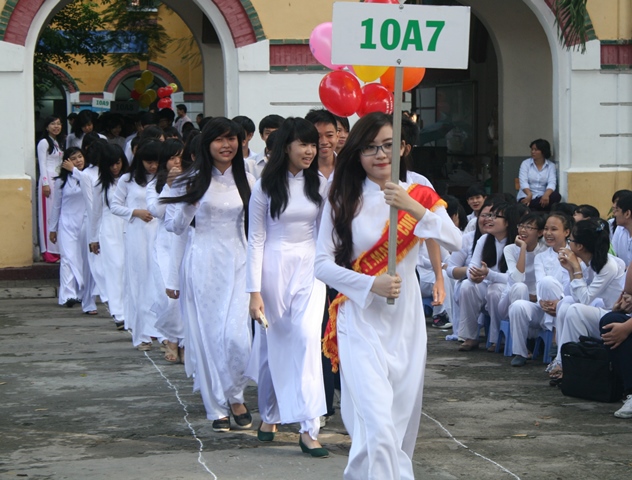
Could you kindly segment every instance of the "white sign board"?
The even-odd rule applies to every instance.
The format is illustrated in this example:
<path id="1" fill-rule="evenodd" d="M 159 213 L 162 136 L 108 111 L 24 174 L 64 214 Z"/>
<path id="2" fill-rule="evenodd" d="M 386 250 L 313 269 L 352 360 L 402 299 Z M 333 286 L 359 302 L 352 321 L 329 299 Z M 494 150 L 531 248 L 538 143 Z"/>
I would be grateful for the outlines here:
<path id="1" fill-rule="evenodd" d="M 93 98 L 92 101 L 92 105 L 93 109 L 108 110 L 110 109 L 110 100 L 106 100 L 102 98 Z"/>
<path id="2" fill-rule="evenodd" d="M 339 65 L 393 66 L 456 69 L 468 69 L 470 20 L 470 7 L 354 3 L 336 2 L 333 7 L 332 63 Z"/>

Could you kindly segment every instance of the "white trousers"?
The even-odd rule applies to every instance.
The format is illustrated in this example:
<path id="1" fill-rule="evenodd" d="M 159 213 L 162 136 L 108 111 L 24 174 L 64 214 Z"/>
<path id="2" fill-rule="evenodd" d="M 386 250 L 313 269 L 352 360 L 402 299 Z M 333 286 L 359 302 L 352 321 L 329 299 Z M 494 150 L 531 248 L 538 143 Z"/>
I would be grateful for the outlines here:
<path id="1" fill-rule="evenodd" d="M 526 343 L 528 338 L 535 338 L 540 330 L 545 329 L 552 330 L 553 326 L 553 317 L 546 315 L 538 303 L 529 302 L 527 293 L 527 298 L 512 302 L 508 309 L 512 340 L 512 353 L 526 358 L 528 354 Z M 538 297 L 542 300 L 555 300 L 563 297 L 563 286 L 553 277 L 547 276 L 538 283 Z M 558 302 L 558 312 L 560 306 Z"/>
<path id="2" fill-rule="evenodd" d="M 464 279 L 461 286 L 459 302 L 460 314 L 458 336 L 466 340 L 477 339 L 478 325 L 478 315 L 485 306 L 491 318 L 490 325 L 490 332 L 486 332 L 493 343 L 498 336 L 500 319 L 498 309 L 501 295 L 507 284 L 497 283 L 491 283 L 482 282 L 477 284 L 468 279 Z"/>
<path id="3" fill-rule="evenodd" d="M 577 303 L 569 304 L 565 312 L 564 327 L 560 333 L 558 330 L 557 341 L 559 347 L 556 362 L 561 362 L 561 346 L 566 343 L 579 341 L 579 336 L 588 336 L 599 339 L 600 338 L 599 323 L 602 316 L 610 311 L 599 307 Z"/>

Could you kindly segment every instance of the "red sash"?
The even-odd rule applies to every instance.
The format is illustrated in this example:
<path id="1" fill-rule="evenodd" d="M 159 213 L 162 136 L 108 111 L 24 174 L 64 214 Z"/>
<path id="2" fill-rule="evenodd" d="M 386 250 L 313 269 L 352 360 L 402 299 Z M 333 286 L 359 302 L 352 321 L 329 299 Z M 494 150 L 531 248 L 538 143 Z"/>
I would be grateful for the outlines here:
<path id="1" fill-rule="evenodd" d="M 388 236 L 389 222 L 387 221 L 380 238 L 373 247 L 359 256 L 352 264 L 352 269 L 357 272 L 373 276 L 378 276 L 386 272 L 388 267 Z M 329 306 L 329 319 L 322 342 L 322 350 L 325 356 L 331 360 L 332 372 L 337 372 L 339 367 L 336 320 L 339 306 L 349 298 L 339 293 Z M 401 210 L 398 213 L 396 262 L 399 263 L 417 243 L 420 239 L 414 235 L 414 229 L 418 221 L 411 215 Z M 447 207 L 447 205 L 433 189 L 413 183 L 408 190 L 408 194 L 423 206 L 432 211 L 439 207 Z"/>

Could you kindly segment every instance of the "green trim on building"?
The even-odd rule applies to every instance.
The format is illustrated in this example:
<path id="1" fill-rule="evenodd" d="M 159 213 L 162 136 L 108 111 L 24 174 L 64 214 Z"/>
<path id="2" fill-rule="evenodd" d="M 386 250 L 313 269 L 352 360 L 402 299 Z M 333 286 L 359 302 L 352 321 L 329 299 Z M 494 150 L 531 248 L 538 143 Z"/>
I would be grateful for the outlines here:
<path id="1" fill-rule="evenodd" d="M 255 34 L 257 41 L 265 40 L 266 37 L 257 12 L 250 0 L 240 0 L 243 7 L 247 14 L 249 18 Z"/>
<path id="2" fill-rule="evenodd" d="M 4 40 L 6 30 L 12 14 L 19 0 L 7 0 L 5 5 L 0 15 L 0 40 Z"/>
<path id="3" fill-rule="evenodd" d="M 632 40 L 630 39 L 621 39 L 617 40 L 602 40 L 599 42 L 603 45 L 625 45 L 632 44 Z"/>
<path id="4" fill-rule="evenodd" d="M 296 45 L 309 44 L 309 39 L 270 39 L 269 41 L 271 45 L 289 45 L 287 44 Z"/>

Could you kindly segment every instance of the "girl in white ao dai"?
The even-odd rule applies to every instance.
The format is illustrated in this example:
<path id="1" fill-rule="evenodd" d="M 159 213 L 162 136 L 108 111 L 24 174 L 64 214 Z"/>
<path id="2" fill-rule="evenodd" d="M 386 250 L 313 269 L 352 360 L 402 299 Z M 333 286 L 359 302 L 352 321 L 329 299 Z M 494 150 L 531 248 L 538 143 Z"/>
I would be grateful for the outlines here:
<path id="1" fill-rule="evenodd" d="M 348 463 L 344 473 L 344 479 L 413 479 L 412 457 L 420 420 L 426 353 L 426 326 L 420 315 L 423 309 L 421 296 L 415 273 L 418 249 L 415 244 L 397 265 L 397 275 L 370 276 L 350 269 L 351 262 L 378 242 L 389 216 L 389 206 L 404 210 L 418 220 L 414 232 L 415 236 L 434 239 L 448 250 L 458 250 L 461 245 L 461 236 L 443 207 L 439 206 L 432 213 L 406 193 L 407 183 L 390 183 L 392 149 L 401 146 L 393 143 L 392 117 L 381 113 L 371 113 L 361 118 L 354 126 L 337 160 L 331 191 L 321 219 L 316 261 L 316 277 L 349 298 L 339 308 L 337 316 L 337 333 L 341 378 L 341 409 L 343 420 L 352 440 Z M 395 305 L 388 305 L 385 297 L 395 297 Z"/>
<path id="2" fill-rule="evenodd" d="M 181 276 L 183 285 L 180 297 L 184 309 L 186 366 L 193 362 L 196 388 L 200 390 L 208 419 L 213 421 L 213 431 L 228 432 L 231 427 L 229 416 L 233 416 L 238 428 L 248 428 L 252 422 L 250 413 L 244 403 L 244 389 L 248 383 L 244 373 L 250 354 L 251 336 L 246 287 L 246 221 L 251 185 L 255 178 L 246 173 L 241 149 L 242 129 L 234 122 L 223 117 L 216 117 L 206 124 L 201 135 L 201 147 L 190 170 L 174 181 L 169 196 L 162 196 L 161 201 L 169 204 L 165 216 L 165 229 L 180 235 L 188 234 L 191 223 L 195 217 L 195 226 L 182 262 Z"/>
<path id="3" fill-rule="evenodd" d="M 259 409 L 263 419 L 258 438 L 263 441 L 272 440 L 277 423 L 300 423 L 300 446 L 304 452 L 320 458 L 329 454 L 317 440 L 320 426 L 319 417 L 326 413 L 320 349 L 320 338 L 323 308 L 325 301 L 325 285 L 314 278 L 314 264 L 318 224 L 326 181 L 318 172 L 317 152 L 318 132 L 311 122 L 300 118 L 287 118 L 276 134 L 275 144 L 271 157 L 254 189 L 250 204 L 250 226 L 248 248 L 248 275 L 247 290 L 250 294 L 250 315 L 258 321 L 264 312 L 270 326 L 257 328 L 251 369 L 259 387 Z"/>

